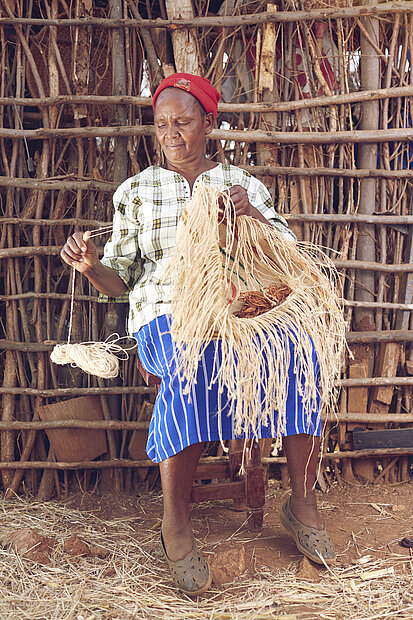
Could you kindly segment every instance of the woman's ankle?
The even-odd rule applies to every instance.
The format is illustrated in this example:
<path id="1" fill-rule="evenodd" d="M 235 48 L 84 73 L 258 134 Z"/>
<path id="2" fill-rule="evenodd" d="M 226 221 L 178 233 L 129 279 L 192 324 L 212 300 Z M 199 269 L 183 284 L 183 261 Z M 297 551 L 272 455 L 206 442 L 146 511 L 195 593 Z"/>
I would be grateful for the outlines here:
<path id="1" fill-rule="evenodd" d="M 191 550 L 193 546 L 194 538 L 192 530 L 188 521 L 178 523 L 173 520 L 166 520 L 164 519 L 162 523 L 162 535 L 166 552 L 168 557 L 172 561 L 177 561 L 183 559 Z"/>
<path id="2" fill-rule="evenodd" d="M 293 490 L 291 495 L 291 499 L 294 504 L 306 506 L 311 506 L 317 508 L 317 503 L 315 494 L 314 490 L 310 490 L 306 492 L 301 491 L 299 492 Z"/>
<path id="3" fill-rule="evenodd" d="M 293 493 L 291 497 L 291 509 L 296 518 L 305 525 L 317 529 L 322 530 L 324 527 L 323 523 L 318 511 L 315 495 L 314 493 L 309 493 L 305 496 L 300 494 L 298 495 Z"/>

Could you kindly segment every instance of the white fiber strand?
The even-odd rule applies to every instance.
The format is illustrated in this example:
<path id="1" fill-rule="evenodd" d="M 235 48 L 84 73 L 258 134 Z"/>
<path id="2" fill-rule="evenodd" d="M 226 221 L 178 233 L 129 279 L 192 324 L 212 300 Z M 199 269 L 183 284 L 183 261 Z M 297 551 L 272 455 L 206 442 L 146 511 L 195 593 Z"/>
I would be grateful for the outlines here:
<path id="1" fill-rule="evenodd" d="M 71 280 L 71 293 L 70 312 L 69 323 L 68 332 L 68 336 L 67 345 L 71 344 L 70 343 L 71 334 L 73 317 L 74 307 L 75 284 L 75 277 L 76 271 L 74 267 L 72 267 Z"/>

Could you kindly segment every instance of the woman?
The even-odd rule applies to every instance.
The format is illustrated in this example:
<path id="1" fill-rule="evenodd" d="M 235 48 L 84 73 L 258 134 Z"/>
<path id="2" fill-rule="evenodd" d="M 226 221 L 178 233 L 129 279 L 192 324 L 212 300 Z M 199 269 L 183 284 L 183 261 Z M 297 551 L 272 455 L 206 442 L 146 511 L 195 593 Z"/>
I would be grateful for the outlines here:
<path id="1" fill-rule="evenodd" d="M 175 245 L 177 223 L 182 208 L 200 181 L 230 188 L 236 216 L 247 215 L 279 229 L 290 243 L 294 238 L 284 219 L 276 214 L 268 192 L 262 183 L 241 169 L 214 163 L 205 156 L 206 138 L 211 133 L 216 117 L 219 94 L 206 79 L 188 74 L 175 74 L 162 81 L 153 98 L 155 133 L 166 162 L 161 166 L 152 166 L 123 183 L 114 194 L 115 215 L 113 235 L 106 245 L 104 257 L 100 262 L 88 233 L 76 233 L 70 237 L 61 252 L 62 259 L 85 275 L 104 297 L 117 298 L 129 293 L 129 332 L 137 336 L 139 356 L 146 370 L 162 378 L 149 433 L 147 452 L 151 459 L 160 463 L 164 505 L 161 540 L 174 581 L 182 591 L 192 596 L 204 592 L 211 584 L 211 572 L 207 562 L 198 554 L 190 524 L 188 505 L 195 472 L 205 441 L 219 438 L 216 420 L 217 395 L 208 386 L 208 375 L 215 343 L 211 343 L 201 360 L 195 393 L 189 398 L 184 394 L 178 377 L 174 374 L 170 333 L 170 285 L 162 280 L 163 269 Z M 281 510 L 281 521 L 295 538 L 298 548 L 310 558 L 321 563 L 334 561 L 335 551 L 318 514 L 313 486 L 315 480 L 319 445 L 319 420 L 314 419 L 311 429 L 301 420 L 300 397 L 291 376 L 291 395 L 287 416 L 287 435 L 283 439 L 283 447 L 287 458 L 293 495 Z M 224 440 L 232 437 L 231 420 L 227 419 L 223 434 Z"/>

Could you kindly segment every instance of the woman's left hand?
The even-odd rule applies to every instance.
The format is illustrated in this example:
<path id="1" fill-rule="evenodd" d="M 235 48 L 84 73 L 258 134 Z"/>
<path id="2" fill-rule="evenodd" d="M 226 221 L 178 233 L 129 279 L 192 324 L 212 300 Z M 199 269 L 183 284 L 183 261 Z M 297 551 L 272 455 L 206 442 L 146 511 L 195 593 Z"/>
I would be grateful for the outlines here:
<path id="1" fill-rule="evenodd" d="M 261 212 L 250 203 L 246 189 L 239 185 L 235 185 L 230 188 L 229 193 L 233 203 L 235 214 L 235 218 L 239 216 L 244 215 L 252 217 L 258 220 L 263 223 L 270 225 L 267 219 L 263 216 Z M 223 205 L 221 197 L 220 199 L 221 205 L 221 210 Z"/>
<path id="2" fill-rule="evenodd" d="M 252 210 L 253 208 L 249 200 L 248 195 L 246 189 L 239 185 L 235 185 L 230 188 L 229 193 L 234 205 L 236 217 L 243 215 L 253 215 Z"/>

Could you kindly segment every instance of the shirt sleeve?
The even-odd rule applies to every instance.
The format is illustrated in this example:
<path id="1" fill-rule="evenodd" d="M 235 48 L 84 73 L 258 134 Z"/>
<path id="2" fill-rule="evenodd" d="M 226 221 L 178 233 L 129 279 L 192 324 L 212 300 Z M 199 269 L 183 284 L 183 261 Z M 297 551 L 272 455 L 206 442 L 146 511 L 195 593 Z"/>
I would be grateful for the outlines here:
<path id="1" fill-rule="evenodd" d="M 113 198 L 114 209 L 113 226 L 113 231 L 111 236 L 105 245 L 104 254 L 101 260 L 102 264 L 113 269 L 119 276 L 125 284 L 129 291 L 133 289 L 135 285 L 142 273 L 142 266 L 141 255 L 138 243 L 139 222 L 134 215 L 134 207 L 137 199 L 135 198 L 133 202 L 130 199 L 130 191 L 126 185 L 127 182 L 119 187 L 116 191 Z M 103 301 L 129 302 L 128 292 L 124 295 L 117 298 L 111 298 L 101 294 L 99 296 L 99 301 Z"/>
<path id="2" fill-rule="evenodd" d="M 295 235 L 288 226 L 287 221 L 279 214 L 276 211 L 273 204 L 270 193 L 263 183 L 251 175 L 251 181 L 248 188 L 248 192 L 250 201 L 253 206 L 258 209 L 271 225 L 275 227 L 283 236 L 292 241 L 296 241 L 297 239 Z"/>

